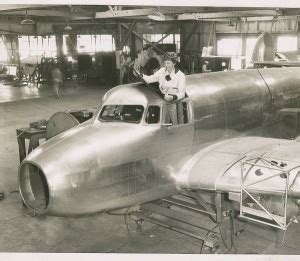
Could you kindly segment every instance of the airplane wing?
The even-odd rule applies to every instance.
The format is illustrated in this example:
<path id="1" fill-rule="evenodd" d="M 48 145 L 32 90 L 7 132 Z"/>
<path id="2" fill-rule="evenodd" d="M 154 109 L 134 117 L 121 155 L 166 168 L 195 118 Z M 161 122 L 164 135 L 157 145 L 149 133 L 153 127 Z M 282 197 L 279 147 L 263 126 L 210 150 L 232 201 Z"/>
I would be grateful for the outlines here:
<path id="1" fill-rule="evenodd" d="M 263 61 L 261 62 L 256 62 L 254 63 L 254 67 L 286 67 L 300 67 L 300 61 Z"/>
<path id="2" fill-rule="evenodd" d="M 300 171 L 300 147 L 298 142 L 294 140 L 282 140 L 270 138 L 254 137 L 242 137 L 219 142 L 204 149 L 195 154 L 184 166 L 176 178 L 177 183 L 181 188 L 190 189 L 196 189 L 227 192 L 240 192 L 242 186 L 247 187 L 250 191 L 278 195 L 284 194 L 287 187 L 289 191 L 289 196 L 298 196 L 300 192 L 294 189 L 299 185 L 299 179 L 296 179 Z"/>

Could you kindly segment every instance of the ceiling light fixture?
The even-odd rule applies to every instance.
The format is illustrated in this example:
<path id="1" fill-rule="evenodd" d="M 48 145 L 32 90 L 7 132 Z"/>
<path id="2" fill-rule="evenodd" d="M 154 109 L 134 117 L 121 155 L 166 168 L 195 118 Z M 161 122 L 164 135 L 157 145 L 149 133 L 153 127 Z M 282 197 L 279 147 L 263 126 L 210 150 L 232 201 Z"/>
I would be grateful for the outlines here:
<path id="1" fill-rule="evenodd" d="M 27 9 L 26 11 L 25 17 L 21 22 L 21 24 L 24 25 L 31 25 L 35 24 L 35 21 L 27 17 Z"/>
<path id="2" fill-rule="evenodd" d="M 68 31 L 72 30 L 72 28 L 68 23 L 63 29 L 63 30 Z"/>

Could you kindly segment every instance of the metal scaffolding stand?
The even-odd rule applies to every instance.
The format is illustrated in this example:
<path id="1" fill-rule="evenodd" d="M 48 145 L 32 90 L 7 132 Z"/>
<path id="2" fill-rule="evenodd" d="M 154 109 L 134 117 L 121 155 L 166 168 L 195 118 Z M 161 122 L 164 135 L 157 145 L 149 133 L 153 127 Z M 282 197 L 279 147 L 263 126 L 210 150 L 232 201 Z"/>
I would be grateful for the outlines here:
<path id="1" fill-rule="evenodd" d="M 284 230 L 288 229 L 287 228 L 296 217 L 289 219 L 287 216 L 287 206 L 289 185 L 290 175 L 292 170 L 299 167 L 299 166 L 293 168 L 288 170 L 285 170 L 281 167 L 273 164 L 268 160 L 261 157 L 256 158 L 252 158 L 242 162 L 241 169 L 241 182 L 240 205 L 240 217 L 246 218 L 253 221 L 274 227 Z M 266 206 L 261 203 L 262 193 L 257 192 L 254 186 L 263 182 L 264 182 L 275 178 L 279 176 L 285 180 L 284 189 L 280 190 L 277 188 L 269 188 L 269 192 L 274 195 L 277 194 L 277 197 L 281 199 L 281 207 L 283 213 L 275 214 L 268 210 Z M 265 170 L 271 170 L 274 174 L 246 184 L 249 178 L 254 167 L 258 167 Z"/>
<path id="2" fill-rule="evenodd" d="M 146 221 L 192 237 L 203 241 L 203 246 L 209 248 L 211 252 L 218 248 L 220 241 L 220 237 L 217 228 L 221 218 L 221 207 L 222 195 L 218 193 L 215 199 L 216 206 L 206 203 L 200 194 L 191 191 L 187 193 L 182 193 L 169 197 L 163 199 L 140 205 L 140 210 L 130 212 L 130 217 L 136 221 L 137 225 L 141 225 L 142 221 Z"/>

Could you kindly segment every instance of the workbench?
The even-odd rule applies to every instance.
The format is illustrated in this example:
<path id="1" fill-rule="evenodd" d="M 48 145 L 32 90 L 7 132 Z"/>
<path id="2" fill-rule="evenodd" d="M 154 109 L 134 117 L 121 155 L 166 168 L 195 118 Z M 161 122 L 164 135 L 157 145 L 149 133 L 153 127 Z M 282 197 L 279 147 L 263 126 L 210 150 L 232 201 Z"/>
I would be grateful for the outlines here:
<path id="1" fill-rule="evenodd" d="M 42 119 L 35 122 L 30 123 L 29 127 L 21 128 L 16 129 L 18 145 L 19 147 L 19 154 L 20 162 L 22 162 L 26 156 L 34 149 L 39 146 L 40 139 L 49 139 L 56 135 L 92 118 L 92 117 L 96 110 L 96 108 L 92 108 L 92 109 L 72 110 L 61 112 L 54 113 L 49 120 Z M 26 152 L 26 138 L 29 142 L 28 150 Z"/>
<path id="2" fill-rule="evenodd" d="M 28 127 L 26 128 L 22 128 L 16 129 L 18 145 L 19 147 L 19 154 L 20 162 L 22 162 L 26 156 L 28 154 L 34 149 L 39 146 L 39 140 L 42 139 L 46 138 L 46 129 L 40 129 Z M 26 150 L 26 146 L 25 139 L 29 139 L 29 144 L 27 152 Z"/>

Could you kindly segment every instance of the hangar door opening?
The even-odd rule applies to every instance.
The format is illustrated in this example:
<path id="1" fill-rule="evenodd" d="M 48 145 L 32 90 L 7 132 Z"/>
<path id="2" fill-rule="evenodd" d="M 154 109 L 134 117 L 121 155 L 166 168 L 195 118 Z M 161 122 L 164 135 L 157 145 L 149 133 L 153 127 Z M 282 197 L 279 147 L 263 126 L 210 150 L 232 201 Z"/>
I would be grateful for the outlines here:
<path id="1" fill-rule="evenodd" d="M 217 55 L 220 56 L 227 56 L 231 57 L 231 69 L 236 70 L 241 69 L 242 67 L 241 59 L 242 53 L 242 42 L 240 38 L 224 38 L 217 41 Z"/>
<path id="2" fill-rule="evenodd" d="M 258 36 L 250 36 L 245 39 L 244 48 L 244 54 L 243 51 L 243 43 L 241 38 L 239 37 L 234 37 L 230 38 L 228 37 L 220 38 L 217 42 L 217 54 L 220 56 L 224 56 L 231 57 L 231 69 L 236 70 L 242 69 L 244 68 L 251 67 L 253 64 L 251 59 L 254 47 L 255 47 L 256 41 Z"/>
<path id="3" fill-rule="evenodd" d="M 297 49 L 297 36 L 285 35 L 287 36 L 278 36 L 277 41 L 277 51 L 279 52 L 292 51 L 296 51 Z"/>

